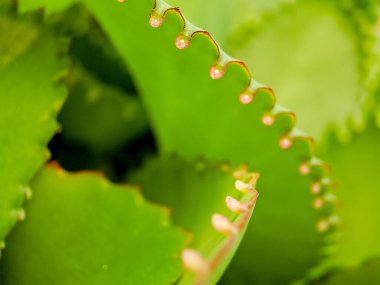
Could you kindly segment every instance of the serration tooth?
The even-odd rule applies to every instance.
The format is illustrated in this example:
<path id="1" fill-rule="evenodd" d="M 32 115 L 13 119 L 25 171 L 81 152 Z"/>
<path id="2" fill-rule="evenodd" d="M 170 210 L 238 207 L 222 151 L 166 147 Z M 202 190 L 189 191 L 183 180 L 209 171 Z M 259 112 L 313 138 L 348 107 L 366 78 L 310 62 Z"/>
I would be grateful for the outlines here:
<path id="1" fill-rule="evenodd" d="M 216 231 L 229 235 L 236 235 L 237 231 L 237 229 L 235 225 L 228 219 L 224 216 L 220 214 L 214 214 L 211 219 L 212 223 L 213 226 Z"/>

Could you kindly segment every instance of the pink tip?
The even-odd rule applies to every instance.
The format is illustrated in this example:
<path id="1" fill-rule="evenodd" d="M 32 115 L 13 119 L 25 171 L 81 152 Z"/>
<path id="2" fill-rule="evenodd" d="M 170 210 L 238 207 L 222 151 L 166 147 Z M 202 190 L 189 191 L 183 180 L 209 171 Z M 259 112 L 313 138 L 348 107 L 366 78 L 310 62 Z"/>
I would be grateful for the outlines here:
<path id="1" fill-rule="evenodd" d="M 188 47 L 190 43 L 190 41 L 188 37 L 182 34 L 181 34 L 177 36 L 176 41 L 175 43 L 177 48 L 180 49 L 184 49 Z"/>
<path id="2" fill-rule="evenodd" d="M 326 220 L 320 220 L 317 224 L 317 230 L 320 232 L 324 232 L 328 230 L 329 226 L 330 226 L 328 221 Z"/>
<path id="3" fill-rule="evenodd" d="M 263 124 L 267 126 L 269 126 L 273 125 L 275 121 L 275 117 L 273 115 L 269 114 L 265 114 L 264 116 L 263 114 L 262 120 Z"/>
<path id="4" fill-rule="evenodd" d="M 306 175 L 310 173 L 310 166 L 306 163 L 302 163 L 299 168 L 299 170 L 301 174 Z"/>
<path id="5" fill-rule="evenodd" d="M 323 206 L 323 200 L 321 199 L 316 199 L 313 203 L 314 208 L 319 209 Z"/>
<path id="6" fill-rule="evenodd" d="M 217 64 L 216 64 L 212 66 L 210 70 L 210 77 L 213 79 L 219 79 L 223 76 L 225 72 L 225 68 Z"/>
<path id="7" fill-rule="evenodd" d="M 244 191 L 252 190 L 253 188 L 253 183 L 246 183 L 240 180 L 236 180 L 235 183 L 235 188 L 239 191 L 246 192 Z"/>
<path id="8" fill-rule="evenodd" d="M 246 92 L 244 92 L 240 94 L 240 102 L 245 105 L 246 105 L 252 102 L 254 97 L 252 93 Z"/>
<path id="9" fill-rule="evenodd" d="M 313 194 L 317 194 L 321 191 L 321 187 L 320 183 L 316 182 L 314 183 L 313 183 L 311 187 L 311 191 Z"/>
<path id="10" fill-rule="evenodd" d="M 288 136 L 285 136 L 281 138 L 279 144 L 282 149 L 288 149 L 292 146 L 293 142 Z"/>
<path id="11" fill-rule="evenodd" d="M 208 266 L 207 267 L 207 263 L 200 254 L 200 253 L 194 250 L 190 249 L 186 249 L 182 251 L 182 255 L 181 255 L 183 263 L 188 269 L 193 270 L 197 272 L 206 270 Z"/>
<path id="12" fill-rule="evenodd" d="M 151 27 L 156 28 L 161 26 L 163 22 L 163 17 L 155 12 L 152 12 L 151 17 L 150 15 L 149 23 Z"/>
<path id="13" fill-rule="evenodd" d="M 228 221 L 228 219 L 224 216 L 219 214 L 214 214 L 212 217 L 212 224 L 215 229 L 219 232 L 226 234 L 232 234 L 236 232 L 236 229 L 229 219 Z"/>
<path id="14" fill-rule="evenodd" d="M 234 198 L 230 196 L 227 196 L 226 199 L 226 204 L 229 209 L 233 212 L 238 213 L 244 212 L 249 210 L 249 208 L 244 204 Z"/>

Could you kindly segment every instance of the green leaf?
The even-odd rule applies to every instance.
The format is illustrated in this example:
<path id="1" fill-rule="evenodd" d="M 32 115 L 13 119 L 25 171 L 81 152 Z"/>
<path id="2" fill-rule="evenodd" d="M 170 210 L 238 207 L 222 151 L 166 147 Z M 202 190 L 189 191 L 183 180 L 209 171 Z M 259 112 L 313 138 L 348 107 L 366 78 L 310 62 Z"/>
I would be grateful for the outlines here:
<path id="1" fill-rule="evenodd" d="M 337 185 L 337 192 L 341 206 L 336 209 L 336 214 L 340 217 L 342 225 L 337 233 L 336 239 L 337 243 L 331 250 L 331 255 L 327 263 L 339 266 L 357 266 L 365 261 L 369 258 L 380 254 L 380 231 L 379 227 L 380 213 L 377 202 L 380 198 L 380 179 L 378 172 L 380 165 L 380 151 L 379 147 L 380 137 L 380 131 L 371 118 L 366 130 L 358 134 L 354 134 L 352 141 L 347 144 L 331 143 L 329 150 L 325 155 L 328 160 L 334 166 L 333 177 Z"/>
<path id="2" fill-rule="evenodd" d="M 0 21 L 0 40 L 2 44 L 0 48 L 0 105 L 3 109 L 0 113 L 0 179 L 2 186 L 0 190 L 0 244 L 2 244 L 5 237 L 17 220 L 24 218 L 24 212 L 21 208 L 25 196 L 30 196 L 31 191 L 28 185 L 30 180 L 48 157 L 47 144 L 57 128 L 56 115 L 64 101 L 66 94 L 65 87 L 58 85 L 57 81 L 67 67 L 67 63 L 60 54 L 67 43 L 51 36 L 49 32 L 38 28 L 38 21 L 29 16 L 15 18 L 10 14 L 1 14 Z"/>
<path id="3" fill-rule="evenodd" d="M 313 157 L 313 148 L 309 138 L 299 134 L 294 128 L 294 116 L 275 106 L 273 92 L 252 79 L 242 63 L 236 62 L 224 54 L 206 32 L 194 32 L 193 27 L 177 10 L 169 9 L 163 1 L 143 0 L 129 0 L 122 3 L 107 1 L 83 1 L 98 21 L 112 42 L 128 64 L 153 126 L 162 154 L 177 153 L 186 158 L 193 159 L 202 155 L 213 160 L 229 160 L 233 163 L 249 162 L 249 167 L 262 174 L 259 186 L 263 191 L 262 204 L 255 213 L 256 219 L 248 231 L 233 265 L 237 279 L 244 278 L 256 283 L 284 283 L 304 276 L 309 269 L 318 263 L 324 243 L 323 235 L 317 232 L 316 225 L 320 219 L 329 216 L 316 210 L 312 207 L 315 197 L 310 190 L 312 183 L 320 183 L 323 170 L 320 162 Z M 214 79 L 222 75 L 228 62 L 228 68 L 224 76 L 218 80 L 212 80 L 209 76 L 211 65 Z M 149 26 L 148 18 L 153 26 L 159 26 L 165 13 L 165 21 L 158 30 Z M 242 92 L 241 100 L 246 103 L 255 98 L 251 104 L 240 104 L 239 98 Z M 179 48 L 188 47 L 184 50 L 178 50 L 174 44 L 176 37 Z M 43 4 L 47 2 L 42 0 L 32 5 Z M 49 1 L 50 8 L 54 8 L 54 2 Z M 186 47 L 191 35 L 191 44 Z M 155 3 L 157 9 L 151 11 Z M 187 28 L 183 31 L 184 23 Z M 301 175 L 299 168 L 305 175 Z"/>
<path id="4" fill-rule="evenodd" d="M 313 4 L 300 2 L 292 9 L 285 10 L 276 18 L 264 21 L 258 30 L 250 37 L 246 35 L 246 45 L 236 46 L 237 54 L 245 58 L 250 58 L 252 66 L 256 67 L 257 76 L 265 75 L 266 80 L 276 88 L 276 78 L 280 87 L 288 88 L 289 92 L 278 87 L 280 101 L 296 110 L 304 129 L 313 133 L 317 130 L 321 135 L 332 122 L 337 126 L 335 130 L 338 139 L 348 141 L 353 134 L 354 140 L 347 145 L 336 142 L 325 158 L 331 163 L 338 188 L 338 198 L 330 194 L 323 195 L 317 203 L 332 204 L 341 200 L 336 214 L 341 219 L 341 226 L 332 240 L 338 245 L 332 245 L 328 252 L 330 256 L 324 265 L 325 269 L 334 266 L 357 266 L 367 259 L 379 253 L 378 239 L 380 234 L 377 228 L 379 213 L 374 202 L 378 200 L 379 184 L 376 171 L 379 167 L 378 162 L 380 155 L 376 150 L 379 142 L 378 130 L 372 126 L 363 134 L 355 135 L 352 129 L 363 131 L 364 125 L 362 111 L 358 111 L 361 103 L 373 95 L 379 80 L 379 53 L 376 49 L 376 37 L 380 36 L 377 28 L 370 20 L 358 19 L 360 13 L 365 13 L 361 7 L 348 13 L 336 4 L 320 2 Z M 357 85 L 349 87 L 353 82 L 346 72 L 356 64 L 349 59 L 357 60 L 356 68 L 360 76 Z M 319 74 L 310 72 L 320 66 Z M 351 46 L 353 52 L 349 55 L 346 49 Z M 322 28 L 329 23 L 330 28 Z M 299 77 L 301 85 L 295 81 Z M 325 32 L 337 34 L 330 36 Z M 344 68 L 339 71 L 344 61 Z M 300 88 L 308 91 L 303 93 Z M 346 34 L 346 40 L 341 37 Z M 328 39 L 328 44 L 322 39 Z M 335 217 L 331 222 L 337 222 Z M 323 30 L 323 35 L 319 34 Z"/>
<path id="5" fill-rule="evenodd" d="M 137 97 L 132 96 L 113 86 L 107 85 L 102 83 L 78 65 L 77 64 L 70 79 L 70 95 L 59 116 L 59 120 L 63 128 L 62 135 L 68 142 L 87 147 L 95 152 L 102 153 L 114 151 L 118 149 L 123 145 L 128 143 L 141 134 L 147 129 L 147 123 L 144 111 Z"/>
<path id="6" fill-rule="evenodd" d="M 377 202 L 380 198 L 380 179 L 378 175 L 380 156 L 378 145 L 380 141 L 380 134 L 379 125 L 375 125 L 374 115 L 366 115 L 364 119 L 365 129 L 358 131 L 351 128 L 351 141 L 342 144 L 336 136 L 330 136 L 328 143 L 329 147 L 324 155 L 334 167 L 332 177 L 336 185 L 335 195 L 326 194 L 321 197 L 320 204 L 325 206 L 336 203 L 335 214 L 337 226 L 337 231 L 329 237 L 331 244 L 327 251 L 328 255 L 324 261 L 314 272 L 311 284 L 359 284 L 358 280 L 366 284 L 376 284 L 372 281 L 376 279 L 377 261 L 380 251 L 379 243 L 380 235 L 378 224 L 380 217 Z M 371 110 L 368 114 L 374 114 Z"/>
<path id="7" fill-rule="evenodd" d="M 253 188 L 258 177 L 256 173 L 248 173 L 244 167 L 235 169 L 226 163 L 211 163 L 200 159 L 194 164 L 178 158 L 162 158 L 148 160 L 143 168 L 132 175 L 127 180 L 141 185 L 143 194 L 149 200 L 166 205 L 172 210 L 173 220 L 175 224 L 192 232 L 193 238 L 190 247 L 202 256 L 204 268 L 200 270 L 195 270 L 196 276 L 189 271 L 181 277 L 179 284 L 192 284 L 192 279 L 197 278 L 205 284 L 215 284 L 229 263 L 241 240 L 252 212 L 257 196 L 257 191 L 250 191 L 244 195 L 234 187 L 238 178 L 250 183 Z M 226 234 L 219 232 L 212 226 L 211 221 L 215 214 L 223 215 L 232 223 L 230 227 L 238 232 Z M 237 211 L 226 207 L 227 195 L 243 203 L 228 202 L 227 205 L 234 203 L 243 210 Z"/>
<path id="8" fill-rule="evenodd" d="M 320 280 L 312 284 L 337 285 L 342 285 L 342 284 L 346 285 L 369 284 L 377 284 L 380 279 L 380 258 L 376 257 L 364 263 L 360 266 L 357 266 L 344 269 L 337 270 Z"/>
<path id="9" fill-rule="evenodd" d="M 131 76 L 124 62 L 117 51 L 96 22 L 92 18 L 88 11 L 81 5 L 73 5 L 62 15 L 71 14 L 65 18 L 64 24 L 69 26 L 73 24 L 73 20 L 86 21 L 89 27 L 86 33 L 78 37 L 75 32 L 72 32 L 75 36 L 72 41 L 70 49 L 70 55 L 77 60 L 90 72 L 103 82 L 110 85 L 115 85 L 132 94 L 136 93 L 135 85 L 134 87 Z M 76 11 L 80 11 L 81 14 L 84 14 L 91 19 L 89 20 L 85 17 L 78 17 Z"/>
<path id="10" fill-rule="evenodd" d="M 180 15 L 172 10 L 166 13 L 164 24 L 157 31 L 146 24 L 152 2 L 130 1 L 118 6 L 112 4 L 91 2 L 88 7 L 100 22 L 112 41 L 128 62 L 147 107 L 162 153 L 178 153 L 187 158 L 192 159 L 201 155 L 211 159 L 229 159 L 234 163 L 249 162 L 250 167 L 261 173 L 260 189 L 263 189 L 262 207 L 258 207 L 255 213 L 255 220 L 249 229 L 235 260 L 237 279 L 250 275 L 252 282 L 262 283 L 267 282 L 279 283 L 302 277 L 308 269 L 318 262 L 323 244 L 323 236 L 316 231 L 316 225 L 321 215 L 312 208 L 314 197 L 310 192 L 311 183 L 319 179 L 321 175 L 303 176 L 299 173 L 299 166 L 304 163 L 308 168 L 312 162 L 312 151 L 308 139 L 301 137 L 294 141 L 289 134 L 293 130 L 294 117 L 281 111 L 272 127 L 262 125 L 262 115 L 270 113 L 273 106 L 273 98 L 270 90 L 252 85 L 256 98 L 252 104 L 243 105 L 239 101 L 239 95 L 249 83 L 249 76 L 240 64 L 230 64 L 224 77 L 217 81 L 212 80 L 208 75 L 210 67 L 217 62 L 218 50 L 207 34 L 201 33 L 195 34 L 189 47 L 182 51 L 177 50 L 173 42 L 177 35 L 181 33 L 184 24 Z M 284 150 L 279 147 L 280 140 L 283 145 L 294 142 L 292 148 Z M 162 2 L 157 2 L 157 7 L 162 9 Z M 226 59 L 222 54 L 222 61 Z"/>
<path id="11" fill-rule="evenodd" d="M 216 34 L 218 40 L 232 55 L 245 61 L 248 66 L 255 71 L 255 77 L 273 88 L 278 96 L 279 103 L 295 111 L 299 119 L 300 127 L 321 141 L 326 131 L 332 127 L 344 141 L 348 139 L 349 131 L 346 125 L 347 119 L 361 113 L 360 102 L 373 91 L 372 73 L 374 52 L 372 30 L 376 28 L 375 1 L 285 1 L 277 0 L 271 1 L 243 0 L 244 4 L 210 1 L 208 7 L 199 1 L 186 1 L 170 0 L 174 4 L 179 5 L 188 16 L 197 24 Z M 232 32 L 218 23 L 222 22 L 230 27 L 231 18 L 235 19 Z M 315 114 L 320 115 L 316 121 Z"/>
<path id="12" fill-rule="evenodd" d="M 43 6 L 45 11 L 48 13 L 54 12 L 61 11 L 67 8 L 72 4 L 80 1 L 72 0 L 62 0 L 58 1 L 52 0 L 48 0 L 26 1 L 22 0 L 18 2 L 19 6 L 19 11 L 22 13 L 32 10 L 34 10 Z"/>
<path id="13" fill-rule="evenodd" d="M 2 11 L 0 21 L 0 40 L 2 44 L 0 48 L 0 69 L 3 69 L 15 59 L 22 54 L 29 48 L 31 43 L 35 40 L 39 33 L 38 29 L 36 25 L 32 24 L 26 19 L 17 19 L 12 17 L 11 13 Z M 7 31 L 13 30 L 11 34 Z M 21 37 L 23 40 L 19 41 Z"/>
<path id="14" fill-rule="evenodd" d="M 263 18 L 270 17 L 274 14 L 278 13 L 280 9 L 284 6 L 292 5 L 292 1 L 286 0 L 236 0 L 232 1 L 226 0 L 210 0 L 206 1 L 198 0 L 187 1 L 179 0 L 168 0 L 166 2 L 174 7 L 180 7 L 181 11 L 196 25 L 208 30 L 223 48 L 228 49 L 231 38 L 235 39 L 236 31 L 240 29 L 243 22 L 244 23 L 249 22 L 249 29 L 255 29 L 258 22 L 262 21 Z"/>
<path id="15" fill-rule="evenodd" d="M 277 92 L 280 103 L 296 111 L 299 119 L 300 127 L 320 140 L 329 125 L 344 126 L 347 119 L 357 108 L 358 99 L 361 95 L 363 83 L 363 71 L 361 67 L 363 60 L 358 47 L 361 37 L 354 29 L 354 24 L 333 1 L 301 1 L 290 9 L 286 9 L 276 17 L 262 23 L 257 32 L 246 40 L 246 42 L 232 49 L 232 53 L 245 60 L 250 67 L 255 69 L 255 75 L 259 80 L 268 84 Z M 317 121 L 315 118 L 316 114 L 320 114 Z"/>
<path id="16" fill-rule="evenodd" d="M 70 174 L 59 168 L 50 166 L 43 169 L 33 181 L 34 198 L 26 203 L 27 219 L 16 227 L 9 237 L 8 244 L 3 257 L 0 278 L 1 284 L 23 285 L 38 284 L 103 284 L 172 284 L 179 276 L 182 270 L 179 254 L 188 239 L 183 231 L 170 225 L 167 209 L 148 204 L 132 186 L 120 186 L 112 184 L 102 177 L 88 173 Z"/>

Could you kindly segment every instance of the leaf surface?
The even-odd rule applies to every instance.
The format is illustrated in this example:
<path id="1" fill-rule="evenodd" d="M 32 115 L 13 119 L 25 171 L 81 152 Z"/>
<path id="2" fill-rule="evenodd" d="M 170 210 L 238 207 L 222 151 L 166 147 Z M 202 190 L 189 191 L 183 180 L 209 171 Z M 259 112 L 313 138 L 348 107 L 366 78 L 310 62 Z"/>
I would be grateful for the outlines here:
<path id="1" fill-rule="evenodd" d="M 27 219 L 13 230 L 8 239 L 8 245 L 4 253 L 0 274 L 1 284 L 23 285 L 42 284 L 103 284 L 172 284 L 179 276 L 182 271 L 180 253 L 189 238 L 183 231 L 171 225 L 167 211 L 163 208 L 147 203 L 136 189 L 130 186 L 121 186 L 112 184 L 102 177 L 89 173 L 68 173 L 57 167 L 49 166 L 42 169 L 33 181 L 34 198 L 26 203 Z"/>
<path id="2" fill-rule="evenodd" d="M 178 158 L 155 158 L 146 162 L 142 169 L 131 175 L 128 180 L 139 184 L 145 197 L 150 200 L 166 205 L 172 210 L 173 220 L 175 224 L 191 232 L 193 236 L 190 248 L 197 251 L 204 259 L 206 269 L 210 272 L 195 271 L 190 268 L 181 278 L 179 284 L 191 284 L 198 279 L 199 284 L 215 284 L 229 263 L 241 240 L 247 225 L 257 198 L 257 192 L 252 190 L 244 195 L 235 188 L 235 184 L 238 179 L 252 183 L 253 190 L 258 177 L 256 173 L 250 173 L 244 168 L 234 168 L 226 163 L 213 163 L 202 160 L 191 162 Z M 238 232 L 228 234 L 218 231 L 212 223 L 214 214 L 223 215 Z M 245 210 L 233 210 L 226 205 L 232 205 L 226 200 L 229 195 L 238 201 L 237 206 Z M 243 172 L 238 176 L 236 171 Z"/>
<path id="3" fill-rule="evenodd" d="M 146 108 L 162 154 L 177 153 L 186 159 L 192 159 L 202 156 L 212 160 L 229 160 L 234 164 L 249 163 L 250 168 L 262 174 L 259 187 L 263 192 L 261 198 L 263 207 L 258 207 L 252 224 L 233 264 L 238 279 L 249 277 L 255 283 L 283 283 L 304 276 L 307 271 L 319 261 L 324 243 L 323 236 L 315 230 L 318 221 L 328 215 L 313 209 L 315 197 L 310 190 L 312 183 L 319 183 L 324 171 L 321 163 L 313 157 L 313 146 L 309 139 L 294 129 L 294 116 L 276 105 L 272 91 L 253 80 L 243 64 L 235 61 L 222 52 L 207 32 L 195 32 L 191 24 L 185 20 L 180 12 L 167 6 L 163 1 L 143 0 L 129 0 L 122 4 L 115 1 L 83 1 L 95 17 L 127 63 Z M 56 8 L 53 1 L 23 1 L 23 7 L 45 5 L 52 11 Z M 190 45 L 185 50 L 178 50 L 175 44 L 186 47 L 191 35 Z M 149 26 L 149 15 L 151 25 L 158 26 L 163 22 L 162 27 L 155 29 Z M 224 74 L 218 81 L 210 78 L 210 70 L 215 79 Z M 300 174 L 300 168 L 305 175 Z"/>
<path id="4" fill-rule="evenodd" d="M 0 191 L 0 244 L 17 220 L 24 218 L 24 212 L 21 207 L 25 196 L 30 196 L 29 182 L 48 157 L 47 144 L 57 128 L 56 117 L 57 113 L 64 101 L 66 94 L 65 88 L 59 85 L 57 81 L 67 67 L 67 64 L 59 54 L 67 44 L 63 41 L 53 38 L 49 32 L 39 28 L 37 21 L 30 19 L 32 16 L 15 17 L 10 13 L 0 15 L 0 37 L 2 44 L 0 48 L 0 105 L 3 109 L 0 113 L 0 180 L 2 184 Z"/>

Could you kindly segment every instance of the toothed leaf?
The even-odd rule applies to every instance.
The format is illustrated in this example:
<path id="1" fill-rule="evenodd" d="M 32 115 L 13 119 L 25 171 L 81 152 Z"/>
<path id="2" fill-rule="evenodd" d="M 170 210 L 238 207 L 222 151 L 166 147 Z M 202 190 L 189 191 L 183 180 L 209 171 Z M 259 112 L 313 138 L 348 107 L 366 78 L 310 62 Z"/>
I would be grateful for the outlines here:
<path id="1" fill-rule="evenodd" d="M 299 122 L 301 128 L 320 140 L 327 126 L 334 124 L 342 126 L 353 111 L 357 110 L 357 99 L 361 94 L 362 83 L 361 72 L 362 57 L 358 48 L 360 38 L 353 28 L 352 18 L 348 20 L 335 1 L 300 1 L 292 7 L 283 11 L 276 17 L 262 23 L 260 29 L 243 44 L 231 49 L 233 53 L 246 61 L 249 66 L 255 70 L 255 75 L 259 80 L 268 84 L 276 91 L 280 103 L 296 111 Z M 316 121 L 316 114 L 320 115 Z"/>
<path id="2" fill-rule="evenodd" d="M 244 195 L 235 188 L 234 169 L 225 163 L 213 163 L 200 160 L 195 163 L 176 158 L 164 158 L 148 160 L 143 168 L 126 180 L 140 184 L 145 197 L 150 200 L 168 206 L 172 211 L 174 223 L 190 231 L 193 237 L 190 247 L 200 253 L 211 268 L 208 276 L 194 276 L 191 271 L 182 276 L 178 284 L 192 284 L 191 280 L 206 278 L 202 284 L 215 284 L 229 263 L 241 240 L 248 222 L 256 197 L 255 193 Z M 243 224 L 239 226 L 237 234 L 229 242 L 229 237 L 217 231 L 212 225 L 211 221 L 214 214 L 220 214 L 237 225 L 242 218 L 246 219 Z M 242 207 L 253 202 L 247 211 L 239 214 L 227 208 L 226 201 L 227 195 L 243 201 Z M 256 179 L 255 174 L 244 174 L 249 178 Z M 247 199 L 251 199 L 250 203 Z"/>
<path id="3" fill-rule="evenodd" d="M 245 14 L 256 15 L 257 19 L 241 20 L 240 27 L 229 34 L 237 38 L 231 41 L 226 33 L 220 40 L 226 42 L 229 51 L 235 56 L 245 61 L 249 67 L 253 69 L 258 80 L 267 84 L 276 91 L 280 104 L 297 112 L 297 117 L 301 128 L 320 140 L 328 127 L 335 125 L 343 128 L 348 117 L 360 110 L 357 99 L 364 95 L 366 90 L 365 81 L 368 76 L 366 57 L 369 51 L 362 49 L 370 47 L 369 37 L 364 36 L 364 31 L 359 31 L 360 27 L 355 16 L 348 13 L 339 1 L 309 1 L 301 0 L 287 5 L 284 9 L 279 2 L 271 8 L 272 13 L 270 17 L 263 11 L 259 12 L 255 7 L 245 6 Z M 200 13 L 195 11 L 201 9 L 201 4 L 188 1 L 184 6 L 184 12 L 189 11 L 189 18 L 193 16 L 199 20 L 198 24 L 212 31 L 218 31 L 210 22 L 214 21 L 221 27 L 226 17 L 220 10 L 213 10 L 213 17 L 202 17 Z M 218 4 L 225 13 L 231 13 L 231 8 Z M 362 5 L 351 9 L 363 10 Z M 249 1 L 258 5 L 260 1 Z M 316 114 L 320 115 L 316 121 Z"/>
<path id="4" fill-rule="evenodd" d="M 196 25 L 208 30 L 224 48 L 228 47 L 230 41 L 230 37 L 235 37 L 235 30 L 239 28 L 242 22 L 250 21 L 250 30 L 255 28 L 254 22 L 260 21 L 261 18 L 272 14 L 278 12 L 282 5 L 288 5 L 292 1 L 286 0 L 236 0 L 232 1 L 224 0 L 210 0 L 206 1 L 200 0 L 185 1 L 181 0 L 169 0 L 165 1 L 174 7 L 180 7 L 181 11 Z"/>
<path id="5" fill-rule="evenodd" d="M 339 200 L 339 206 L 336 210 L 336 214 L 340 217 L 341 223 L 337 235 L 337 244 L 333 246 L 329 262 L 335 265 L 356 266 L 373 256 L 380 254 L 380 232 L 379 228 L 380 214 L 378 203 L 380 196 L 380 179 L 378 171 L 380 168 L 380 151 L 379 147 L 380 137 L 380 131 L 372 121 L 365 131 L 358 134 L 354 134 L 352 141 L 346 144 L 332 143 L 326 157 L 334 167 L 333 177 L 337 185 L 337 192 Z"/>
<path id="6" fill-rule="evenodd" d="M 39 29 L 37 21 L 28 19 L 28 16 L 16 18 L 10 14 L 0 16 L 0 104 L 2 108 L 0 115 L 0 179 L 1 183 L 0 196 L 0 244 L 17 220 L 22 218 L 23 214 L 21 207 L 25 195 L 29 195 L 30 191 L 28 187 L 29 181 L 41 166 L 46 158 L 47 151 L 46 146 L 57 127 L 55 116 L 65 98 L 66 92 L 64 88 L 57 83 L 58 76 L 67 66 L 58 54 L 62 49 L 65 43 L 52 37 L 49 32 Z"/>
<path id="7" fill-rule="evenodd" d="M 311 181 L 320 179 L 322 170 L 318 167 L 313 168 L 314 176 L 302 176 L 298 170 L 301 163 L 309 162 L 313 156 L 312 147 L 308 139 L 302 137 L 294 141 L 292 136 L 299 136 L 294 130 L 294 116 L 280 112 L 273 126 L 269 127 L 262 124 L 262 116 L 272 110 L 274 101 L 272 92 L 253 81 L 248 91 L 255 93 L 255 100 L 251 104 L 243 105 L 239 102 L 239 95 L 249 84 L 250 77 L 240 63 L 230 64 L 224 77 L 215 82 L 208 75 L 211 67 L 220 55 L 222 66 L 228 59 L 219 50 L 207 34 L 199 32 L 193 36 L 190 46 L 182 51 L 177 50 L 174 44 L 176 38 L 182 31 L 184 24 L 182 16 L 175 10 L 167 11 L 163 26 L 156 30 L 149 26 L 148 19 L 155 1 L 151 0 L 129 0 L 124 3 L 97 1 L 83 1 L 101 25 L 115 46 L 127 62 L 142 95 L 162 152 L 166 154 L 178 153 L 186 158 L 192 159 L 202 155 L 211 159 L 222 160 L 226 159 L 236 163 L 248 162 L 251 168 L 263 174 L 260 187 L 264 192 L 262 196 L 263 206 L 257 209 L 255 221 L 248 230 L 246 238 L 235 261 L 231 266 L 235 267 L 236 280 L 249 277 L 258 284 L 267 282 L 284 283 L 303 276 L 307 270 L 318 262 L 323 244 L 323 236 L 316 232 L 316 224 L 321 215 L 311 207 L 315 198 L 310 192 Z M 159 25 L 167 7 L 163 1 L 157 1 L 151 24 Z M 212 72 L 215 79 L 223 73 L 223 69 L 217 69 Z M 282 150 L 279 145 L 282 137 L 281 144 L 286 148 L 292 145 L 290 149 Z M 276 107 L 275 112 L 281 109 Z"/>
<path id="8" fill-rule="evenodd" d="M 218 81 L 213 81 L 208 75 L 210 67 L 216 60 L 218 52 L 214 44 L 206 34 L 196 34 L 188 48 L 183 51 L 178 51 L 173 42 L 182 29 L 184 23 L 176 11 L 168 11 L 163 26 L 156 30 L 148 26 L 147 21 L 153 1 L 136 1 L 130 0 L 122 5 L 92 2 L 88 6 L 127 61 L 139 85 L 163 153 L 178 153 L 188 158 L 194 158 L 202 155 L 214 159 L 229 159 L 236 163 L 249 162 L 251 168 L 263 174 L 259 187 L 264 191 L 262 201 L 263 206 L 258 208 L 255 214 L 256 219 L 250 228 L 236 259 L 237 280 L 249 272 L 254 276 L 251 282 L 284 282 L 300 277 L 313 265 L 317 262 L 323 242 L 322 237 L 315 229 L 319 214 L 312 208 L 313 196 L 310 191 L 311 178 L 299 174 L 298 170 L 300 163 L 311 158 L 310 143 L 305 140 L 297 140 L 291 149 L 284 151 L 278 146 L 282 135 L 293 128 L 293 118 L 288 115 L 281 115 L 273 127 L 264 126 L 261 122 L 261 118 L 273 105 L 272 93 L 264 89 L 257 91 L 256 101 L 244 107 L 239 101 L 239 94 L 248 82 L 248 75 L 240 65 L 230 65 L 225 76 Z M 142 39 L 136 43 L 136 38 Z"/>
<path id="9" fill-rule="evenodd" d="M 88 173 L 71 174 L 54 167 L 45 167 L 33 181 L 34 198 L 26 203 L 27 219 L 19 224 L 10 235 L 1 265 L 0 274 L 0 282 L 5 285 L 56 284 L 143 284 L 172 284 L 179 276 L 182 270 L 179 255 L 188 238 L 184 232 L 170 224 L 168 213 L 165 209 L 147 203 L 133 187 L 113 185 L 104 178 Z"/>

